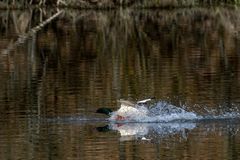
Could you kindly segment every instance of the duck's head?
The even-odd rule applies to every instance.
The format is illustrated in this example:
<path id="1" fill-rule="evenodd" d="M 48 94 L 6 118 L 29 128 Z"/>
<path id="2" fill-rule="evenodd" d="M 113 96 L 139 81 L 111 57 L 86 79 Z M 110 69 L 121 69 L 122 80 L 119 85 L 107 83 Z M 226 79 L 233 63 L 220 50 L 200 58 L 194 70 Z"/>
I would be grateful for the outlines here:
<path id="1" fill-rule="evenodd" d="M 100 113 L 110 116 L 113 111 L 109 108 L 100 108 L 98 109 L 97 109 L 96 113 Z"/>

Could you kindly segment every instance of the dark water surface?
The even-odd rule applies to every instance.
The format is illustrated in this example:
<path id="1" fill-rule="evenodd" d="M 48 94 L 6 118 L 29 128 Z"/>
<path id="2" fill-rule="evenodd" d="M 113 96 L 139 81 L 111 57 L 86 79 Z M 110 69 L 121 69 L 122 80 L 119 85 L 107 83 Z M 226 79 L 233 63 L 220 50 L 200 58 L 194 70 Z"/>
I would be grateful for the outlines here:
<path id="1" fill-rule="evenodd" d="M 81 11 L 73 10 L 66 10 L 57 18 L 47 25 L 35 32 L 31 29 L 57 12 L 56 10 L 0 10 L 0 148 L 0 159 L 195 159 L 229 159 L 233 160 L 240 159 L 240 135 L 239 131 L 240 95 L 240 8 L 195 8 L 164 10 L 137 10 L 131 9 L 109 10 L 85 10 Z M 198 121 L 155 123 L 136 123 L 116 124 L 108 122 L 102 116 L 95 113 L 96 108 L 103 107 L 118 108 L 116 100 L 122 98 L 136 100 L 152 96 L 160 100 L 167 101 L 173 105 L 182 107 L 198 115 L 211 116 L 217 116 L 219 120 L 211 119 L 206 119 Z M 226 114 L 229 119 L 223 119 Z"/>

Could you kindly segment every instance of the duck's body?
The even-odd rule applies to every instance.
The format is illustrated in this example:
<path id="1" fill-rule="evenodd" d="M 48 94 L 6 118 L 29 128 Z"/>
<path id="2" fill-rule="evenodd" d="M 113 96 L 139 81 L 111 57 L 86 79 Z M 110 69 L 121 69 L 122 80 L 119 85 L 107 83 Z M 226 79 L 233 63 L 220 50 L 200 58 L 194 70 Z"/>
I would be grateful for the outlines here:
<path id="1" fill-rule="evenodd" d="M 147 115 L 149 113 L 148 109 L 144 104 L 148 103 L 147 102 L 152 100 L 152 98 L 150 99 L 142 100 L 135 103 L 125 100 L 119 100 L 120 104 L 120 108 L 116 111 L 113 112 L 106 108 L 101 108 L 96 111 L 99 113 L 103 113 L 109 116 L 110 116 L 109 120 L 122 121 L 126 121 L 136 119 L 139 117 L 143 117 Z"/>
<path id="2" fill-rule="evenodd" d="M 138 117 L 143 117 L 147 115 L 149 111 L 148 110 L 145 106 L 137 106 L 139 105 L 130 106 L 123 103 L 121 103 L 121 105 L 119 109 L 111 114 L 110 120 L 115 120 L 119 121 L 120 120 L 125 120 L 123 121 L 138 119 Z"/>

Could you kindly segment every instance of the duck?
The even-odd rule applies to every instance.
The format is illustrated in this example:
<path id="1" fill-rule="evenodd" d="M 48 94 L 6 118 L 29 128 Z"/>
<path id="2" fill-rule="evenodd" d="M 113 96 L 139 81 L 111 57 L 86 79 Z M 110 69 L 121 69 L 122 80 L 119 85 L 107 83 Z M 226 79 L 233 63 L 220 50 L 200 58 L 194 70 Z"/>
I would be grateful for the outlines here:
<path id="1" fill-rule="evenodd" d="M 148 102 L 149 102 L 156 98 L 155 97 L 151 97 L 151 98 L 144 99 L 136 102 L 135 103 L 131 101 L 122 99 L 118 100 L 119 104 L 120 102 L 120 108 L 116 111 L 111 110 L 113 109 L 107 108 L 101 108 L 97 109 L 96 113 L 101 113 L 106 115 L 109 116 L 109 119 L 114 121 L 122 121 L 131 120 L 137 117 L 133 117 L 136 116 L 142 117 L 148 115 L 149 111 L 147 106 Z"/>

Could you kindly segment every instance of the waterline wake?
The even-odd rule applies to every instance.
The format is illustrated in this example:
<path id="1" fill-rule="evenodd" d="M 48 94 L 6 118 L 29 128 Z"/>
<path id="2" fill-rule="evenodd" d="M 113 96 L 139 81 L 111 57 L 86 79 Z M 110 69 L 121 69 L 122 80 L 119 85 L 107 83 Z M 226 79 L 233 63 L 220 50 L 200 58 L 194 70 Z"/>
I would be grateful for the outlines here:
<path id="1" fill-rule="evenodd" d="M 164 101 L 158 101 L 157 103 L 151 106 L 147 106 L 127 107 L 121 104 L 121 106 L 117 111 L 113 112 L 108 120 L 111 122 L 141 122 L 146 123 L 167 122 L 183 122 L 207 120 L 211 120 L 232 119 L 236 119 L 240 118 L 240 113 L 235 109 L 234 111 L 228 112 L 220 112 L 220 114 L 217 114 L 209 112 L 207 114 L 201 115 L 193 111 L 188 111 L 182 108 L 185 108 L 183 107 L 178 107 L 168 102 Z M 118 120 L 117 117 L 120 113 L 121 114 L 127 118 L 123 120 Z"/>

